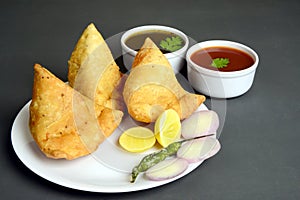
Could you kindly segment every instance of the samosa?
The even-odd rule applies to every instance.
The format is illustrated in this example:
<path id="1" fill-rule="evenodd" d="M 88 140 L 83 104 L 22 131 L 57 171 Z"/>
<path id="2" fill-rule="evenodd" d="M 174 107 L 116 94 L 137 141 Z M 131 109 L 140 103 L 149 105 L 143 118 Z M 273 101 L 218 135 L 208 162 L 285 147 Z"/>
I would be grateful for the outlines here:
<path id="1" fill-rule="evenodd" d="M 103 105 L 97 105 L 95 110 L 95 105 L 92 100 L 81 94 L 59 79 L 49 71 L 38 64 L 34 65 L 34 79 L 32 100 L 30 106 L 30 114 L 29 125 L 32 136 L 42 151 L 46 156 L 57 159 L 64 158 L 69 160 L 90 154 L 96 150 L 100 143 L 104 141 L 106 137 L 110 136 L 120 123 L 124 112 L 104 107 Z"/>
<path id="2" fill-rule="evenodd" d="M 74 49 L 68 62 L 68 80 L 70 85 L 76 90 L 93 100 L 94 100 L 95 104 L 102 105 L 115 109 L 122 109 L 122 92 L 117 88 L 120 88 L 119 84 L 122 84 L 121 78 L 122 74 L 119 67 L 116 63 L 108 46 L 102 36 L 93 23 L 91 23 L 83 32 L 78 41 Z"/>
<path id="3" fill-rule="evenodd" d="M 190 116 L 205 100 L 205 96 L 189 93 L 183 89 L 178 82 L 171 66 L 167 59 L 151 39 L 147 38 L 141 48 L 138 52 L 133 62 L 132 69 L 125 83 L 123 93 L 123 97 L 129 113 L 135 120 L 148 123 L 150 122 L 154 122 L 163 111 L 169 109 L 173 109 L 177 112 L 181 119 L 184 119 Z"/>

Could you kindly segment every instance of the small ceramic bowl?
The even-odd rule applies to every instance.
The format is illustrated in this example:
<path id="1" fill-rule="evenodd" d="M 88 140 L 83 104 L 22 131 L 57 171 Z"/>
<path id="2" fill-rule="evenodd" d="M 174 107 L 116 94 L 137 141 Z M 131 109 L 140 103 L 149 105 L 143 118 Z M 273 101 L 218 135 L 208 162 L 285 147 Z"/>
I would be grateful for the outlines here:
<path id="1" fill-rule="evenodd" d="M 185 55 L 189 45 L 189 40 L 187 36 L 181 31 L 170 27 L 158 25 L 144 25 L 146 26 L 141 26 L 133 28 L 127 31 L 122 35 L 121 39 L 121 43 L 123 59 L 124 64 L 127 70 L 130 70 L 135 56 L 138 52 L 128 47 L 125 43 L 127 39 L 136 34 L 145 32 L 150 31 L 164 31 L 173 33 L 177 35 L 183 39 L 185 43 L 183 47 L 176 51 L 169 53 L 164 54 L 169 61 L 172 66 L 175 73 L 178 73 L 182 68 L 185 62 Z"/>
<path id="2" fill-rule="evenodd" d="M 187 67 L 188 75 L 187 73 L 188 79 L 194 89 L 195 89 L 199 92 L 212 97 L 221 98 L 230 98 L 239 96 L 247 92 L 251 88 L 259 61 L 259 58 L 256 52 L 247 46 L 240 43 L 230 41 L 222 40 L 211 40 L 198 43 L 189 48 L 186 54 Z M 244 52 L 248 54 L 255 61 L 253 65 L 245 69 L 234 71 L 229 71 L 227 72 L 208 69 L 198 65 L 190 59 L 192 55 L 195 52 L 208 47 L 227 47 L 236 49 Z"/>

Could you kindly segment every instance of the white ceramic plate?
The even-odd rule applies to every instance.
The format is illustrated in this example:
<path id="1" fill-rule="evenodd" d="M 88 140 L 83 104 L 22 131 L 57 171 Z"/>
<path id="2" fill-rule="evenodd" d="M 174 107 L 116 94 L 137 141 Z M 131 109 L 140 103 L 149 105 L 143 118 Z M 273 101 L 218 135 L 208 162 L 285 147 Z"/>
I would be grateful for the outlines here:
<path id="1" fill-rule="evenodd" d="M 20 111 L 15 119 L 12 128 L 11 136 L 13 148 L 20 159 L 28 168 L 38 175 L 54 183 L 71 188 L 86 191 L 111 193 L 137 191 L 160 186 L 174 181 L 186 175 L 198 167 L 202 162 L 191 164 L 185 172 L 175 178 L 163 181 L 151 181 L 146 179 L 143 174 L 140 174 L 135 183 L 130 183 L 130 173 L 132 168 L 139 163 L 141 158 L 152 151 L 157 150 L 154 148 L 143 154 L 134 154 L 123 151 L 117 144 L 117 140 L 122 131 L 122 129 L 131 126 L 130 118 L 128 117 L 124 119 L 119 128 L 105 142 L 101 144 L 97 151 L 91 155 L 70 161 L 66 160 L 58 160 L 47 158 L 39 149 L 32 137 L 28 126 L 29 120 L 29 106 L 30 102 L 28 102 Z M 206 106 L 202 104 L 197 110 L 207 110 Z"/>

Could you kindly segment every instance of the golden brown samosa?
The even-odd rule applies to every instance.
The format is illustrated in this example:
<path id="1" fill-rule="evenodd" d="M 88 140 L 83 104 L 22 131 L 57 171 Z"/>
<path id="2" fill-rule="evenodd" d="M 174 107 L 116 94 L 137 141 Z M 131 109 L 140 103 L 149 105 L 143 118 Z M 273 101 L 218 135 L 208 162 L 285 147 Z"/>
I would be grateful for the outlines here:
<path id="1" fill-rule="evenodd" d="M 102 36 L 92 22 L 83 32 L 74 49 L 68 62 L 68 81 L 73 88 L 93 100 L 94 100 L 95 104 L 102 105 L 115 109 L 122 109 L 122 96 L 120 92 L 116 90 L 121 79 L 122 75 L 119 68 L 114 59 L 108 46 Z"/>
<path id="2" fill-rule="evenodd" d="M 148 123 L 150 122 L 154 122 L 163 111 L 169 109 L 174 109 L 179 115 L 182 120 L 190 116 L 205 100 L 205 96 L 189 93 L 183 89 L 177 80 L 174 72 L 167 59 L 150 38 L 147 38 L 135 57 L 131 71 L 125 83 L 123 93 L 123 97 L 129 113 L 135 120 Z"/>
<path id="3" fill-rule="evenodd" d="M 89 154 L 97 149 L 98 145 L 104 141 L 117 127 L 121 121 L 123 114 L 121 111 L 113 110 L 98 104 L 96 109 L 93 101 L 78 92 L 55 76 L 49 71 L 38 64 L 34 65 L 34 79 L 32 100 L 30 106 L 30 116 L 29 125 L 32 136 L 42 151 L 47 156 L 53 158 L 64 158 L 70 160 Z"/>

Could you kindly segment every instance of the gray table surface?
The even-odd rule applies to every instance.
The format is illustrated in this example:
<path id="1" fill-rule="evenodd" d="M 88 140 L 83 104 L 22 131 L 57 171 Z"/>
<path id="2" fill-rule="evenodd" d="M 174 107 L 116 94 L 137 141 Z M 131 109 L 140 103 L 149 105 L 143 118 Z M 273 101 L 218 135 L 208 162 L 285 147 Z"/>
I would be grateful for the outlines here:
<path id="1" fill-rule="evenodd" d="M 293 200 L 300 199 L 300 127 L 299 123 L 300 111 L 299 81 L 300 73 L 299 61 L 300 31 L 300 0 L 258 0 L 246 1 L 236 0 L 220 1 L 216 0 L 182 1 L 114 1 L 20 1 L 2 1 L 0 8 L 0 63 L 1 67 L 0 80 L 1 93 L 0 132 L 0 199 L 7 199 L 103 199 L 228 199 L 232 200 L 265 199 L 286 199 Z M 11 144 L 11 127 L 18 112 L 31 98 L 33 75 L 33 64 L 37 62 L 48 68 L 61 79 L 66 80 L 68 59 L 77 39 L 86 25 L 93 21 L 106 39 L 133 27 L 146 24 L 161 24 L 178 28 L 197 41 L 216 39 L 232 40 L 249 45 L 259 53 L 260 61 L 254 83 L 250 91 L 239 97 L 226 100 L 226 115 L 220 137 L 222 148 L 219 153 L 186 176 L 172 183 L 156 188 L 136 192 L 116 194 L 94 193 L 80 191 L 60 186 L 41 178 L 25 166 L 16 155 Z M 208 104 L 214 100 L 208 99 Z"/>

